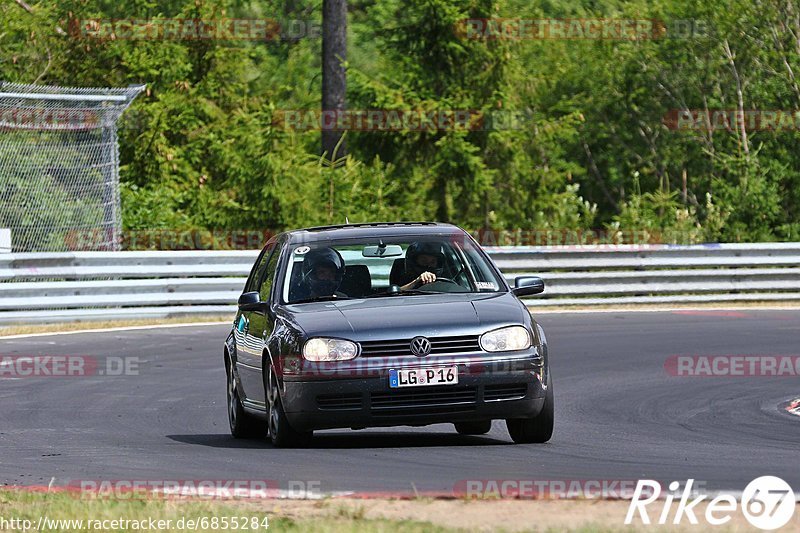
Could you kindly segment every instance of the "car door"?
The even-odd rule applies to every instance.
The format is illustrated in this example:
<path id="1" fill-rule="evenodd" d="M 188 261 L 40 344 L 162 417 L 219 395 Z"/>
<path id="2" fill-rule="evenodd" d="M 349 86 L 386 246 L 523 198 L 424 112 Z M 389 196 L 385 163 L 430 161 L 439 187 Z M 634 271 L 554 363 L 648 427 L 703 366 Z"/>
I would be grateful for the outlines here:
<path id="1" fill-rule="evenodd" d="M 252 400 L 254 395 L 258 396 L 258 389 L 253 388 L 253 374 L 257 372 L 260 374 L 260 359 L 262 347 L 259 346 L 260 341 L 258 337 L 251 334 L 250 327 L 254 311 L 239 311 L 234 328 L 234 336 L 236 343 L 237 369 L 240 382 L 240 393 L 243 400 Z M 266 245 L 256 262 L 244 288 L 244 293 L 257 291 L 264 276 L 270 259 L 276 246 L 274 242 Z M 262 388 L 259 383 L 258 388 Z"/>
<path id="2" fill-rule="evenodd" d="M 271 252 L 274 248 L 274 243 L 268 243 L 259 254 L 244 285 L 243 293 L 251 292 L 257 290 L 259 285 L 259 281 L 263 275 Z M 234 322 L 233 335 L 237 360 L 246 349 L 246 333 L 249 327 L 249 316 L 248 312 L 239 309 Z"/>
<path id="3" fill-rule="evenodd" d="M 257 310 L 244 313 L 246 321 L 245 342 L 246 347 L 240 359 L 240 376 L 246 400 L 260 407 L 265 404 L 265 399 L 262 372 L 262 356 L 265 346 L 265 340 L 271 332 L 274 326 L 274 315 L 269 304 L 271 300 L 271 290 L 283 246 L 277 245 L 264 256 L 264 267 L 252 288 L 260 293 L 260 300 L 268 304 Z"/>

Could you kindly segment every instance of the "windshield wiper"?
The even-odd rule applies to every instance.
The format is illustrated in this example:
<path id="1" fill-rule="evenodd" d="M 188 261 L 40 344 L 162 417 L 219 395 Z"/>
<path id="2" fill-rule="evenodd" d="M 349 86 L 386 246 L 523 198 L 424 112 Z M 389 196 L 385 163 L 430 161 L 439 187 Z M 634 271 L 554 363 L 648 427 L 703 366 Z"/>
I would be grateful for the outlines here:
<path id="1" fill-rule="evenodd" d="M 345 300 L 350 299 L 350 297 L 346 296 L 342 296 L 331 295 L 327 296 L 319 296 L 302 299 L 290 302 L 290 305 L 304 303 Z"/>
<path id="2" fill-rule="evenodd" d="M 411 295 L 422 295 L 439 294 L 443 293 L 436 291 L 425 291 L 414 289 L 410 289 L 408 290 L 402 290 L 395 292 L 383 292 L 375 294 L 365 296 L 365 298 L 386 297 L 406 296 Z"/>

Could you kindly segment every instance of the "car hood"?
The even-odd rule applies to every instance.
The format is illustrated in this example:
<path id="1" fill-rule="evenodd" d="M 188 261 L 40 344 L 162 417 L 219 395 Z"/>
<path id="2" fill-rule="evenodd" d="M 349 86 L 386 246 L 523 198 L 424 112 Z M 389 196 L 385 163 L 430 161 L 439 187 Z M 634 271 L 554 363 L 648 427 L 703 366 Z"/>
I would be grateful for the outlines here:
<path id="1" fill-rule="evenodd" d="M 293 322 L 309 336 L 321 336 L 344 337 L 359 341 L 410 338 L 420 335 L 429 337 L 478 334 L 494 328 L 512 324 L 524 324 L 527 312 L 523 304 L 510 293 L 486 294 L 443 294 L 432 296 L 401 296 L 289 305 L 285 307 Z"/>

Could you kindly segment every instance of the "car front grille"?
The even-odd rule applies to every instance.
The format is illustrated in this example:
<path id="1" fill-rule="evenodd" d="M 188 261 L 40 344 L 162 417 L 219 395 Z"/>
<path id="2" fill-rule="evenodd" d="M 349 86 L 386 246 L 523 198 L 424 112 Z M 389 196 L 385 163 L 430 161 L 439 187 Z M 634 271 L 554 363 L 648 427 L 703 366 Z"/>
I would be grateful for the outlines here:
<path id="1" fill-rule="evenodd" d="M 466 412 L 474 410 L 478 403 L 478 388 L 474 386 L 466 387 L 441 386 L 416 389 L 382 391 L 370 393 L 371 413 L 376 416 L 402 416 L 410 414 L 432 414 Z M 360 410 L 363 406 L 363 395 L 358 393 L 338 394 L 320 395 L 316 397 L 317 406 L 321 410 L 337 411 Z M 509 384 L 485 385 L 483 392 L 483 401 L 515 400 L 524 398 L 528 391 L 528 385 L 524 383 Z"/>
<path id="2" fill-rule="evenodd" d="M 362 394 L 339 394 L 337 395 L 321 395 L 316 398 L 317 404 L 320 410 L 357 410 L 362 408 Z"/>
<path id="3" fill-rule="evenodd" d="M 375 392 L 371 394 L 371 407 L 373 412 L 379 411 L 383 414 L 391 414 L 396 411 L 398 415 L 413 413 L 428 412 L 435 410 L 439 411 L 443 409 L 448 412 L 474 409 L 477 401 L 477 387 L 432 387 L 425 390 L 394 390 L 386 392 Z"/>
<path id="4" fill-rule="evenodd" d="M 431 350 L 430 355 L 439 355 L 463 353 L 472 353 L 481 351 L 478 335 L 435 337 L 428 338 L 431 342 Z M 361 357 L 388 357 L 413 355 L 410 348 L 411 339 L 396 339 L 394 340 L 372 341 L 361 342 Z"/>
<path id="5" fill-rule="evenodd" d="M 526 396 L 528 388 L 527 384 L 521 383 L 523 384 L 511 384 L 489 385 L 485 386 L 484 391 L 484 401 L 490 401 L 507 400 L 520 399 Z"/>

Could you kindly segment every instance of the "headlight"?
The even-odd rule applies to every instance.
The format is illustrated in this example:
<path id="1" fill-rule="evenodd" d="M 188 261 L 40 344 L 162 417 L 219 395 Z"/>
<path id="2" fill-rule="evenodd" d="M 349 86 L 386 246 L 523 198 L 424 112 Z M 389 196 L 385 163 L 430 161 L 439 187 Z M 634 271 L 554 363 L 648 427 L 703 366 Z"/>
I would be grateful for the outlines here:
<path id="1" fill-rule="evenodd" d="M 480 341 L 482 349 L 488 352 L 492 352 L 515 351 L 527 349 L 531 346 L 531 340 L 530 335 L 527 329 L 521 326 L 511 326 L 488 332 L 481 336 Z"/>
<path id="2" fill-rule="evenodd" d="M 303 356 L 310 361 L 339 361 L 352 359 L 356 357 L 358 353 L 358 349 L 356 344 L 350 341 L 340 339 L 318 338 L 312 338 L 305 343 L 303 350 Z"/>

